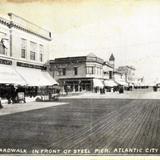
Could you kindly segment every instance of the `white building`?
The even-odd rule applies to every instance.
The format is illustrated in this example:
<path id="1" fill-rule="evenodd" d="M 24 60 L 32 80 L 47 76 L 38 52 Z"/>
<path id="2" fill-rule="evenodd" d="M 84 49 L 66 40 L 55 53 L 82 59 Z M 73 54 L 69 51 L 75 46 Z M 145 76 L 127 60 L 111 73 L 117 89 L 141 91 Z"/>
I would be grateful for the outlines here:
<path id="1" fill-rule="evenodd" d="M 32 86 L 43 86 L 56 84 L 56 81 L 50 76 L 46 70 L 45 64 L 49 57 L 49 44 L 52 39 L 51 34 L 52 33 L 16 15 L 8 13 L 9 19 L 7 20 L 0 17 L 0 84 L 12 84 Z"/>

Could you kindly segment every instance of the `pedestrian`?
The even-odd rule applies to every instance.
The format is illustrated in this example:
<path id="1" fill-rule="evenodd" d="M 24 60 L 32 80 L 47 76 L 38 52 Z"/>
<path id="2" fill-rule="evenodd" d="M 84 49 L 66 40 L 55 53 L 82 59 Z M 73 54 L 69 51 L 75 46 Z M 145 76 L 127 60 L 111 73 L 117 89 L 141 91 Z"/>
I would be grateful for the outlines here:
<path id="1" fill-rule="evenodd" d="M 119 92 L 120 94 L 124 92 L 124 90 L 123 86 L 119 86 Z"/>
<path id="2" fill-rule="evenodd" d="M 12 84 L 11 89 L 11 94 L 12 104 L 16 103 L 17 94 L 16 89 Z"/>
<path id="3" fill-rule="evenodd" d="M 6 86 L 5 90 L 6 88 L 6 97 L 8 101 L 8 104 L 11 104 L 12 90 L 12 86 L 11 85 L 7 86 Z"/>
<path id="4" fill-rule="evenodd" d="M 2 109 L 3 108 L 1 100 L 2 94 L 2 89 L 0 87 L 0 109 Z"/>

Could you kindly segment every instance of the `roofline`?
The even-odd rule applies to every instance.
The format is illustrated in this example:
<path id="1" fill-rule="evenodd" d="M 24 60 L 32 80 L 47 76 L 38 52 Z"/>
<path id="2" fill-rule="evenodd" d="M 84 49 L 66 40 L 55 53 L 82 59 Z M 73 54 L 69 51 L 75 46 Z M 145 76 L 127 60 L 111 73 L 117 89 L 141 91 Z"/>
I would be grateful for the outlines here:
<path id="1" fill-rule="evenodd" d="M 136 70 L 134 67 L 126 65 L 127 66 L 120 66 L 117 68 L 121 67 L 125 67 L 129 68 L 133 70 Z"/>
<path id="2" fill-rule="evenodd" d="M 10 21 L 1 17 L 0 18 L 0 23 L 3 24 L 7 26 L 9 26 L 10 22 Z"/>
<path id="3" fill-rule="evenodd" d="M 112 64 L 108 64 L 110 63 L 105 61 L 103 65 L 106 65 L 111 68 L 115 68 L 114 67 Z"/>
<path id="4" fill-rule="evenodd" d="M 9 28 L 15 27 L 14 28 L 27 32 L 40 37 L 45 39 L 49 41 L 53 40 L 52 39 L 51 36 L 51 32 L 33 23 L 23 18 L 12 13 L 8 13 L 9 18 L 10 16 L 10 21 L 7 21 L 10 23 L 8 24 Z M 37 32 L 31 29 L 28 29 L 22 25 L 20 24 L 15 23 L 17 22 L 12 21 L 12 15 L 17 18 L 18 18 L 23 21 L 30 24 L 31 25 L 32 25 L 47 33 L 48 35 L 49 36 L 42 35 L 44 34 L 37 33 L 35 33 Z"/>
<path id="5" fill-rule="evenodd" d="M 61 57 L 61 58 L 56 58 L 54 60 L 49 60 L 49 63 L 56 63 L 56 59 L 58 61 L 58 60 L 65 60 L 65 59 L 68 59 L 69 60 L 69 59 L 74 59 L 75 58 L 76 59 L 76 58 L 85 58 L 85 62 L 96 62 L 96 63 L 99 63 L 103 65 L 104 62 L 104 60 L 98 57 L 93 57 L 93 58 L 96 58 L 96 61 L 95 60 L 90 60 L 89 59 L 87 60 L 87 57 L 90 57 L 90 56 L 74 56 L 74 57 Z M 102 60 L 103 62 L 99 62 L 99 61 L 97 61 L 97 59 L 99 59 Z M 91 57 L 92 58 L 92 57 Z"/>
<path id="6" fill-rule="evenodd" d="M 117 73 L 123 75 L 123 73 L 116 71 L 112 72 L 115 73 Z"/>
<path id="7" fill-rule="evenodd" d="M 45 39 L 49 41 L 53 40 L 51 39 L 53 38 L 48 38 L 42 35 L 30 30 L 25 28 L 21 26 L 16 24 L 17 23 L 13 23 L 12 20 L 9 25 L 8 24 L 9 28 L 15 27 L 14 28 L 21 30 L 25 32 L 30 33 L 37 36 Z"/>

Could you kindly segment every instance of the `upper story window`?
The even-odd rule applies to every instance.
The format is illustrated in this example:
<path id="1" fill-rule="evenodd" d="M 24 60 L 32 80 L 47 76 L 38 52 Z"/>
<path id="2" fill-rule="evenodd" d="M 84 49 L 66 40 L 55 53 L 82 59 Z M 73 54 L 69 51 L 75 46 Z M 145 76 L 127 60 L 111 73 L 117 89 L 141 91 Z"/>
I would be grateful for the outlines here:
<path id="1" fill-rule="evenodd" d="M 39 47 L 40 60 L 40 62 L 43 62 L 43 58 L 44 50 L 44 46 L 40 44 Z"/>
<path id="2" fill-rule="evenodd" d="M 87 70 L 87 74 L 94 74 L 94 68 L 96 67 L 92 66 L 87 66 L 86 70 L 87 68 L 86 72 Z"/>
<path id="3" fill-rule="evenodd" d="M 66 68 L 59 68 L 58 71 L 58 75 L 61 76 L 65 76 L 66 74 Z"/>
<path id="4" fill-rule="evenodd" d="M 62 71 L 63 75 L 66 75 L 66 68 L 62 68 Z"/>
<path id="5" fill-rule="evenodd" d="M 78 75 L 78 67 L 74 67 L 74 75 Z"/>
<path id="6" fill-rule="evenodd" d="M 0 54 L 6 55 L 4 54 L 6 54 L 5 49 L 5 47 L 1 41 L 0 43 Z"/>
<path id="7" fill-rule="evenodd" d="M 26 58 L 27 52 L 27 40 L 22 38 L 21 41 L 21 58 Z"/>
<path id="8" fill-rule="evenodd" d="M 36 57 L 37 45 L 35 42 L 30 42 L 30 60 L 36 60 Z"/>
<path id="9" fill-rule="evenodd" d="M 100 67 L 97 67 L 97 75 L 101 75 L 102 73 L 101 74 L 102 70 Z"/>
<path id="10" fill-rule="evenodd" d="M 113 77 L 113 72 L 111 71 L 109 71 L 109 79 L 112 79 Z"/>

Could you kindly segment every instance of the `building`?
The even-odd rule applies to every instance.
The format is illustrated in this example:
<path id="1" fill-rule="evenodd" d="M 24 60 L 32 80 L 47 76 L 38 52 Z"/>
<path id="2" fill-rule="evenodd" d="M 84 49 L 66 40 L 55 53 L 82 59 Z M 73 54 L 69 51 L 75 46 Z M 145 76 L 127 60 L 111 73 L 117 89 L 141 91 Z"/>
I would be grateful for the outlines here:
<path id="1" fill-rule="evenodd" d="M 116 84 L 117 82 L 117 85 L 122 85 L 120 86 L 128 87 L 128 83 L 126 82 L 126 78 L 125 74 L 120 72 L 116 70 L 114 72 L 114 80 Z"/>
<path id="2" fill-rule="evenodd" d="M 8 84 L 16 85 L 36 87 L 51 85 L 58 84 L 49 74 L 46 70 L 45 64 L 49 57 L 49 43 L 52 41 L 51 32 L 48 31 L 22 18 L 12 13 L 8 13 L 8 19 L 0 18 L 0 85 L 10 85 Z"/>
<path id="3" fill-rule="evenodd" d="M 125 74 L 125 81 L 130 85 L 134 85 L 135 81 L 135 71 L 136 69 L 134 67 L 130 66 L 125 65 L 127 66 L 119 66 L 117 70 L 118 71 L 123 74 Z"/>
<path id="4" fill-rule="evenodd" d="M 50 60 L 50 73 L 55 79 L 55 80 L 59 82 L 60 86 L 62 86 L 64 87 L 64 91 L 68 86 L 68 90 L 77 92 L 80 91 L 92 91 L 101 88 L 103 88 L 103 67 L 104 61 L 100 58 L 97 57 L 93 54 L 91 53 L 86 56 L 72 57 L 61 58 L 57 58 L 54 60 Z"/>
<path id="5" fill-rule="evenodd" d="M 50 68 L 50 73 L 55 79 L 55 80 L 59 82 L 60 86 L 64 87 L 64 91 L 67 87 L 69 91 L 77 92 L 82 91 L 93 91 L 97 92 L 101 90 L 99 89 L 106 88 L 112 88 L 118 84 L 114 80 L 114 59 L 113 54 L 111 59 L 109 59 L 109 62 L 97 57 L 97 56 L 92 53 L 91 53 L 86 56 L 72 57 L 61 58 L 57 58 L 54 60 L 50 60 L 49 64 Z"/>

